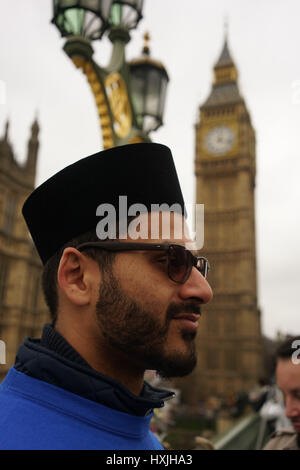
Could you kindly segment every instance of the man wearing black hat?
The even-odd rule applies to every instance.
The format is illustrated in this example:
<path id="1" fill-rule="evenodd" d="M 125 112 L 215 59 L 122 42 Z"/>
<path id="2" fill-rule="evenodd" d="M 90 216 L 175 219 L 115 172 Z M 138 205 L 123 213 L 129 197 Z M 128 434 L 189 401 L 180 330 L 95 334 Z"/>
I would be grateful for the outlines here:
<path id="1" fill-rule="evenodd" d="M 65 168 L 36 189 L 24 203 L 23 214 L 44 266 L 43 287 L 53 323 L 44 326 L 41 339 L 26 339 L 20 347 L 15 363 L 0 387 L 1 414 L 0 419 L 0 449 L 162 449 L 161 445 L 149 429 L 153 408 L 164 406 L 164 401 L 172 398 L 173 393 L 152 387 L 143 380 L 145 369 L 157 370 L 162 377 L 185 376 L 196 366 L 195 340 L 201 304 L 209 302 L 213 294 L 206 280 L 209 265 L 205 258 L 193 255 L 185 246 L 190 240 L 186 229 L 184 203 L 171 153 L 167 147 L 157 144 L 133 144 L 108 150 L 83 159 Z"/>

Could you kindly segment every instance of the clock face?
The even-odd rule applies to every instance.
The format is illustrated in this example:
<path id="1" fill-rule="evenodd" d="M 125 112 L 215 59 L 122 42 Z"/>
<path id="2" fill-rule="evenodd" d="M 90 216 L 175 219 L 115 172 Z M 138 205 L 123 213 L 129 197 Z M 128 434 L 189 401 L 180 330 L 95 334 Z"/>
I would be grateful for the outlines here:
<path id="1" fill-rule="evenodd" d="M 235 136 L 233 131 L 229 127 L 225 126 L 217 126 L 208 132 L 205 138 L 205 145 L 208 151 L 214 155 L 219 155 L 223 154 L 227 152 L 232 148 L 234 141 Z"/>

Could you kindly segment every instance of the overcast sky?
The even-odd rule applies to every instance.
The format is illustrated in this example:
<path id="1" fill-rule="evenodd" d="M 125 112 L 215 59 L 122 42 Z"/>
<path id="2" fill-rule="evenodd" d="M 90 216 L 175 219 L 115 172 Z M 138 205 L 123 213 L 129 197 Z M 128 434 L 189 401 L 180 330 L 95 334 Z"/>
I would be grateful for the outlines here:
<path id="1" fill-rule="evenodd" d="M 300 27 L 300 0 L 145 0 L 144 15 L 127 48 L 127 60 L 140 56 L 145 30 L 151 34 L 151 56 L 163 62 L 170 76 L 163 127 L 151 136 L 153 141 L 167 144 L 172 150 L 186 202 L 194 202 L 195 188 L 194 165 L 194 126 L 198 118 L 199 108 L 209 93 L 213 74 L 213 66 L 221 51 L 224 38 L 224 17 L 229 21 L 229 48 L 239 71 L 239 86 L 251 115 L 257 138 L 256 217 L 259 302 L 262 312 L 262 330 L 265 335 L 274 336 L 279 329 L 284 333 L 299 334 L 300 248 L 299 242 L 300 222 L 299 202 L 300 198 Z M 52 0 L 1 0 L 0 5 L 0 107 L 0 132 L 4 132 L 5 121 L 9 116 L 10 124 L 9 135 L 19 162 L 24 161 L 31 123 L 37 114 L 41 129 L 37 184 L 41 183 L 63 167 L 79 159 L 102 149 L 102 142 L 94 100 L 84 76 L 74 66 L 62 50 L 64 41 L 50 21 L 52 14 Z M 107 37 L 93 45 L 96 59 L 104 67 L 108 62 L 111 48 Z M 3 83 L 6 91 L 3 100 Z"/>

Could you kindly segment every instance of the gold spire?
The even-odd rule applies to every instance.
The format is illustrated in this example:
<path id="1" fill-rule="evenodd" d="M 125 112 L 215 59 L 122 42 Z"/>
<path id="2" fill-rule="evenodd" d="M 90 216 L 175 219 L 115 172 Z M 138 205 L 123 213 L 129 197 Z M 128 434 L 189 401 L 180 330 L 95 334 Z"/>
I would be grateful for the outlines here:
<path id="1" fill-rule="evenodd" d="M 238 73 L 230 53 L 228 45 L 228 21 L 226 17 L 224 23 L 224 42 L 222 50 L 218 60 L 214 67 L 215 75 L 215 79 L 214 83 L 219 84 L 237 82 Z"/>
<path id="2" fill-rule="evenodd" d="M 148 55 L 150 55 L 149 43 L 150 37 L 149 32 L 145 32 L 144 37 L 144 38 L 145 43 L 144 41 L 143 51 L 142 49 L 143 54 Z"/>
<path id="3" fill-rule="evenodd" d="M 150 51 L 149 44 L 150 36 L 149 32 L 145 32 L 144 37 L 143 35 L 144 41 L 144 45 L 142 51 L 142 56 L 136 59 L 131 60 L 129 63 L 131 66 L 144 64 L 146 63 L 151 64 L 159 68 L 164 70 L 166 74 L 168 74 L 167 73 L 164 66 L 160 61 L 153 59 L 150 55 Z"/>
<path id="4" fill-rule="evenodd" d="M 214 67 L 214 77 L 213 86 L 209 96 L 202 106 L 202 108 L 207 107 L 220 105 L 221 104 L 242 102 L 242 98 L 239 92 L 238 85 L 238 71 L 233 61 L 229 50 L 227 37 L 228 29 L 228 24 L 226 20 L 226 26 L 225 30 L 223 47 L 220 55 Z"/>

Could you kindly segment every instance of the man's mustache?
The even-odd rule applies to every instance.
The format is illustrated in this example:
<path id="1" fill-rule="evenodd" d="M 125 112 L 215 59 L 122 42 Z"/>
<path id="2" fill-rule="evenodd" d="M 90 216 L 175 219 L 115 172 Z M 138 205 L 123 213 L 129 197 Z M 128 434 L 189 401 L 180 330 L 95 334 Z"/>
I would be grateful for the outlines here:
<path id="1" fill-rule="evenodd" d="M 169 321 L 173 318 L 179 314 L 184 313 L 189 313 L 199 315 L 203 314 L 202 313 L 200 304 L 197 302 L 189 302 L 185 303 L 173 303 L 168 307 L 166 315 L 167 317 L 167 321 Z"/>
<path id="2" fill-rule="evenodd" d="M 290 421 L 294 424 L 295 423 L 296 424 L 300 424 L 300 418 L 290 418 Z"/>

